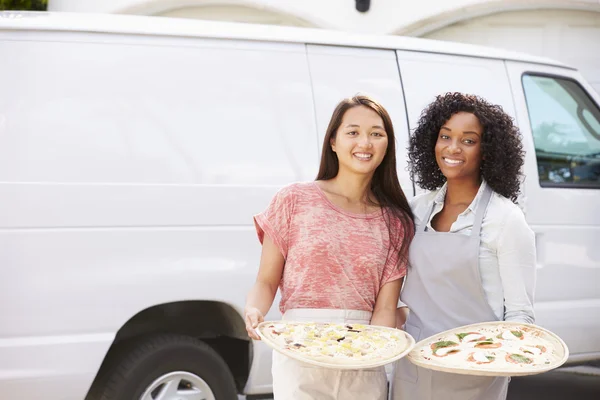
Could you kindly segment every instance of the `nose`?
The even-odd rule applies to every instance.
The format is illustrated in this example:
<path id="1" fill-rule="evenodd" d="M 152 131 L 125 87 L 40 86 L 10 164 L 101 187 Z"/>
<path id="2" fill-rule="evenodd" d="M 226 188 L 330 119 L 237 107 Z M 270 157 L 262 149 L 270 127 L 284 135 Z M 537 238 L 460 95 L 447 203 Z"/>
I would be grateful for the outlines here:
<path id="1" fill-rule="evenodd" d="M 372 147 L 372 145 L 370 135 L 365 135 L 363 136 L 362 136 L 360 141 L 359 144 L 364 148 L 368 148 Z"/>
<path id="2" fill-rule="evenodd" d="M 449 146 L 448 147 L 449 152 L 452 154 L 457 154 L 461 152 L 462 150 L 461 146 L 460 148 L 460 143 L 456 140 L 452 140 Z"/>

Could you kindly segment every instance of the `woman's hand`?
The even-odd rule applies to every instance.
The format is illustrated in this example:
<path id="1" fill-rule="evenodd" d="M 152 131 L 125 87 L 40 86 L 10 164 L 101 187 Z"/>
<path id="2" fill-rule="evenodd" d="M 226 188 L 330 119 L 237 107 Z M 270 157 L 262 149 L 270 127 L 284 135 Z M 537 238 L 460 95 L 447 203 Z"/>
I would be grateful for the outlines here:
<path id="1" fill-rule="evenodd" d="M 408 307 L 404 306 L 402 307 L 398 307 L 396 310 L 396 328 L 399 329 L 403 329 L 407 319 L 409 311 Z"/>
<path id="2" fill-rule="evenodd" d="M 264 321 L 264 316 L 258 308 L 254 307 L 250 307 L 245 310 L 244 316 L 246 327 L 249 337 L 255 340 L 260 340 L 260 336 L 256 333 L 255 329 L 258 325 L 260 323 Z"/>

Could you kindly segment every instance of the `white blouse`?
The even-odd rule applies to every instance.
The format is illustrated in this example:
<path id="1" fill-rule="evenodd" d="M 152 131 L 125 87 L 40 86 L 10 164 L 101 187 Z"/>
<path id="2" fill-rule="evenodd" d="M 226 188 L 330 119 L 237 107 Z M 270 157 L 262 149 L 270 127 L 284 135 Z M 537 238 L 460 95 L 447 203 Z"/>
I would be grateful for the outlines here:
<path id="1" fill-rule="evenodd" d="M 533 302 L 536 272 L 536 254 L 534 233 L 527 224 L 522 210 L 508 199 L 494 192 L 491 198 L 482 222 L 479 261 L 482 284 L 488 303 L 499 320 L 516 321 L 527 323 L 534 323 Z M 427 224 L 427 229 L 434 230 L 431 225 L 432 218 L 443 209 L 447 188 L 446 183 L 441 189 L 416 196 L 410 202 L 415 218 L 415 224 L 419 225 L 431 208 L 432 202 L 436 204 Z M 459 234 L 470 235 L 474 221 L 476 208 L 487 182 L 483 181 L 476 196 L 467 209 L 458 216 L 457 220 L 453 223 L 449 232 Z"/>

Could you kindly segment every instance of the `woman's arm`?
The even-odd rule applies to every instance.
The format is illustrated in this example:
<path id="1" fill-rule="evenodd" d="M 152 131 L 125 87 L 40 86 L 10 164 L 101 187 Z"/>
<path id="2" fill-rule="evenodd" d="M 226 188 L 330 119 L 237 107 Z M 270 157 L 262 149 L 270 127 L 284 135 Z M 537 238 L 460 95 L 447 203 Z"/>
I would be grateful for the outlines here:
<path id="1" fill-rule="evenodd" d="M 396 308 L 397 308 L 400 291 L 404 277 L 385 284 L 380 290 L 376 302 L 370 324 L 391 327 L 396 327 Z"/>
<path id="2" fill-rule="evenodd" d="M 507 219 L 499 237 L 497 250 L 499 269 L 504 294 L 505 304 L 504 321 L 516 321 L 526 323 L 534 323 L 535 319 L 533 308 L 534 294 L 536 275 L 536 260 L 535 237 L 533 232 L 527 224 L 521 210 L 514 209 Z"/>
<path id="3" fill-rule="evenodd" d="M 249 336 L 254 339 L 261 340 L 254 330 L 258 324 L 264 320 L 264 316 L 269 310 L 272 305 L 275 296 L 281 279 L 285 260 L 279 249 L 269 237 L 265 235 L 263 242 L 261 257 L 258 275 L 255 283 L 248 295 L 244 312 L 246 327 Z"/>

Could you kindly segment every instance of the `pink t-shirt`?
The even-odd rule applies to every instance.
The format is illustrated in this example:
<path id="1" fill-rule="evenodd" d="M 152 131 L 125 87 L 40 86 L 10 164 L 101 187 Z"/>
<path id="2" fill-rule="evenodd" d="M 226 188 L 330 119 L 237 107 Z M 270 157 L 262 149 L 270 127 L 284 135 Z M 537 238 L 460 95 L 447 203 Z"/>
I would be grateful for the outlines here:
<path id="1" fill-rule="evenodd" d="M 390 241 L 387 224 L 380 210 L 369 214 L 356 214 L 343 210 L 332 203 L 315 182 L 293 184 L 283 188 L 275 195 L 267 209 L 253 218 L 261 244 L 266 233 L 280 250 L 286 261 L 280 286 L 282 298 L 279 311 L 299 308 L 342 309 L 373 311 L 380 288 L 386 283 L 406 276 L 406 260 L 399 261 L 398 251 L 389 251 Z M 397 226 L 394 231 L 401 239 L 404 228 L 396 217 L 390 221 Z"/>

